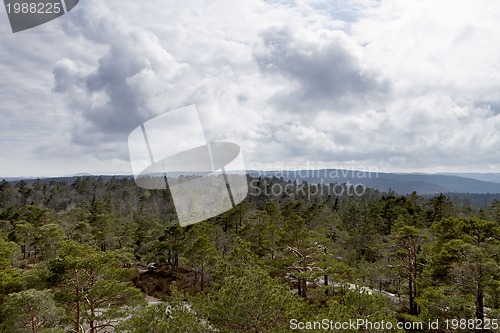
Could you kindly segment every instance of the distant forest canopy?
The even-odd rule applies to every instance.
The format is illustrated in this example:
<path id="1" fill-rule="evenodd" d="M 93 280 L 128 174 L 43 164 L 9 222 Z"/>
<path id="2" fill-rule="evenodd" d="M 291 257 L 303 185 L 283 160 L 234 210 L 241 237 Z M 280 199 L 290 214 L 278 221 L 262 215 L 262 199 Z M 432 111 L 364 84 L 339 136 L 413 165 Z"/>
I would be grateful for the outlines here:
<path id="1" fill-rule="evenodd" d="M 345 184 L 323 184 L 325 190 L 319 192 L 318 185 L 275 177 L 249 177 L 250 193 L 246 200 L 231 210 L 201 223 L 182 228 L 178 224 L 169 191 L 141 189 L 131 178 L 109 176 L 8 182 L 0 181 L 0 332 L 279 332 L 289 332 L 291 321 L 319 321 L 324 318 L 339 321 L 362 318 L 378 321 L 415 323 L 436 320 L 500 319 L 500 201 L 493 195 L 470 194 L 404 195 L 364 188 L 361 195 Z M 368 327 L 353 330 L 347 329 L 338 332 L 359 332 Z M 458 326 L 454 332 L 472 331 Z M 166 304 L 161 301 L 168 301 L 170 312 L 165 313 Z M 396 332 L 395 328 L 377 331 Z"/>
<path id="2" fill-rule="evenodd" d="M 281 180 L 296 182 L 300 184 L 304 182 L 311 184 L 345 184 L 375 189 L 384 192 L 405 195 L 415 192 L 428 198 L 442 193 L 455 199 L 468 201 L 472 205 L 478 207 L 489 205 L 495 199 L 500 200 L 500 174 L 490 173 L 438 174 L 410 173 L 386 173 L 380 172 L 375 168 L 363 170 L 344 169 L 286 170 L 248 170 L 247 174 L 252 178 L 277 178 Z M 71 175 L 71 177 L 32 179 L 11 178 L 7 179 L 13 186 L 22 179 L 29 184 L 39 181 L 46 183 L 63 181 L 71 185 L 80 177 Z M 118 176 L 100 176 L 105 182 L 113 178 L 118 179 L 134 179 L 129 175 L 122 175 Z M 179 173 L 169 173 L 169 178 L 179 178 L 186 175 Z M 235 171 L 240 174 L 245 171 Z M 196 171 L 191 174 L 196 176 Z"/>

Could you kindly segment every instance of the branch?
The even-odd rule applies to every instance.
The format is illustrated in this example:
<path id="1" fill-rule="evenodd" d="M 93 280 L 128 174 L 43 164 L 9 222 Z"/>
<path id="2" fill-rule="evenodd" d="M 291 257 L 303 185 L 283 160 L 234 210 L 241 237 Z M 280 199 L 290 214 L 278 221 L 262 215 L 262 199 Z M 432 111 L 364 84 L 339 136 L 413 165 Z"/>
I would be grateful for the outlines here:
<path id="1" fill-rule="evenodd" d="M 93 329 L 95 330 L 100 329 L 104 327 L 111 327 L 115 328 L 116 326 L 117 325 L 109 324 L 102 324 L 100 325 L 94 326 Z M 92 330 L 92 329 L 93 328 L 88 328 L 90 329 L 85 332 L 88 333 Z"/>

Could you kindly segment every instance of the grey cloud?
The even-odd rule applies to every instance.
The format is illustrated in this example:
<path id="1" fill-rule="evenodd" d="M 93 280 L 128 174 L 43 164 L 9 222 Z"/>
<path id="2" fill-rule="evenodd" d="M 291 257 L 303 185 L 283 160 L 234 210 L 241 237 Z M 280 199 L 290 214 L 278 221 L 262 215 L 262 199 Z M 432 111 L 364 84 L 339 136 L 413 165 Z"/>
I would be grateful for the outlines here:
<path id="1" fill-rule="evenodd" d="M 482 100 L 478 101 L 475 101 L 474 104 L 477 107 L 490 110 L 493 114 L 494 115 L 500 115 L 500 101 L 498 100 Z"/>
<path id="2" fill-rule="evenodd" d="M 75 19 L 66 23 L 65 30 L 74 37 L 87 39 L 96 44 L 107 48 L 107 52 L 98 59 L 97 66 L 89 70 L 69 59 L 61 59 L 53 69 L 54 81 L 53 91 L 63 95 L 67 104 L 82 121 L 76 126 L 73 136 L 74 142 L 84 145 L 91 145 L 98 140 L 112 140 L 125 142 L 127 135 L 136 127 L 162 110 L 158 110 L 150 103 L 156 96 L 175 93 L 167 88 L 172 81 L 177 79 L 187 66 L 178 62 L 163 48 L 155 35 L 140 27 L 126 24 L 122 18 L 112 15 L 106 16 L 99 14 L 95 7 L 89 6 L 83 8 Z"/>
<path id="3" fill-rule="evenodd" d="M 380 78 L 380 74 L 373 71 L 364 70 L 358 58 L 346 44 L 346 38 L 341 34 L 329 36 L 327 42 L 317 43 L 301 40 L 295 37 L 290 29 L 282 28 L 273 28 L 265 31 L 262 35 L 263 47 L 255 52 L 254 56 L 261 70 L 266 73 L 276 74 L 299 84 L 298 88 L 290 92 L 280 92 L 274 97 L 274 101 L 279 107 L 294 111 L 306 111 L 311 112 L 328 109 L 353 109 L 353 105 L 381 98 L 388 92 L 388 83 Z"/>

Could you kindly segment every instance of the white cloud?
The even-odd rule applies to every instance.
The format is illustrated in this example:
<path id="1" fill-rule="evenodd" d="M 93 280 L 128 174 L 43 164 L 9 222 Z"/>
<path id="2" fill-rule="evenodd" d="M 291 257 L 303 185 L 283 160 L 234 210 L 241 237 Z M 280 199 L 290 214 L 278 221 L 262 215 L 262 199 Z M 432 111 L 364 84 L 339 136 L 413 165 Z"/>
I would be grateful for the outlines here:
<path id="1" fill-rule="evenodd" d="M 45 25 L 14 35 L 6 25 L 0 26 L 1 113 L 0 140 L 7 146 L 0 158 L 0 175 L 33 174 L 128 170 L 126 137 L 131 129 L 152 116 L 192 103 L 197 105 L 211 139 L 239 142 L 248 164 L 270 167 L 288 165 L 295 168 L 305 164 L 335 167 L 377 164 L 380 170 L 499 170 L 500 158 L 497 152 L 500 142 L 500 86 L 500 41 L 495 36 L 500 27 L 500 5 L 493 1 L 373 1 L 369 0 L 345 1 L 255 1 L 205 0 L 131 2 L 90 0 L 81 3 L 68 14 Z"/>
<path id="2" fill-rule="evenodd" d="M 386 75 L 393 87 L 393 98 L 380 106 L 388 110 L 390 124 L 398 130 L 385 132 L 384 136 L 396 143 L 404 150 L 409 151 L 409 156 L 400 162 L 402 167 L 431 169 L 440 167 L 490 170 L 492 166 L 498 168 L 500 159 L 496 151 L 500 144 L 500 138 L 497 133 L 500 120 L 495 108 L 498 103 L 498 91 L 500 87 L 500 68 L 497 61 L 500 50 L 500 42 L 492 36 L 500 27 L 500 23 L 496 18 L 500 13 L 500 5 L 492 1 L 469 2 L 465 1 L 413 1 L 407 2 L 385 1 L 365 12 L 361 20 L 353 25 L 353 36 L 363 44 L 371 67 L 379 70 Z"/>
<path id="3" fill-rule="evenodd" d="M 264 72 L 277 74 L 283 77 L 283 88 L 273 97 L 273 101 L 278 109 L 289 110 L 302 113 L 309 118 L 319 111 L 325 110 L 353 112 L 358 107 L 374 99 L 379 99 L 386 95 L 388 88 L 386 83 L 381 79 L 377 73 L 363 67 L 361 56 L 362 49 L 342 31 L 325 29 L 314 31 L 293 31 L 286 28 L 270 28 L 262 34 L 263 45 L 255 54 L 256 61 Z"/>

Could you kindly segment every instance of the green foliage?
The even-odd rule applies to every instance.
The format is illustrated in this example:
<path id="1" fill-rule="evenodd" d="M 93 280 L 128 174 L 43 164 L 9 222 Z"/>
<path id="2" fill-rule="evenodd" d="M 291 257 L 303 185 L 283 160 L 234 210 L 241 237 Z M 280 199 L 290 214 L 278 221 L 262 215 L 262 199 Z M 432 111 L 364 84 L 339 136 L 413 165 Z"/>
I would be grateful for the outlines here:
<path id="1" fill-rule="evenodd" d="M 40 290 L 50 288 L 51 286 L 50 281 L 53 277 L 52 273 L 47 266 L 46 262 L 34 265 L 31 269 L 22 271 L 22 280 L 25 285 L 27 289 L 36 289 Z"/>
<path id="2" fill-rule="evenodd" d="M 41 260 L 48 260 L 57 256 L 60 248 L 65 238 L 60 226 L 54 223 L 50 223 L 38 228 L 37 233 L 37 244 L 39 255 Z"/>
<path id="3" fill-rule="evenodd" d="M 0 238 L 0 296 L 21 290 L 25 286 L 20 276 L 20 272 L 11 268 L 12 254 L 12 244 L 16 244 L 11 242 L 7 242 Z"/>
<path id="4" fill-rule="evenodd" d="M 430 319 L 495 317 L 500 313 L 500 254 L 499 205 L 497 200 L 480 208 L 441 195 L 426 199 L 415 193 L 405 196 L 368 190 L 362 197 L 342 195 L 320 195 L 315 184 L 301 184 L 299 193 L 266 194 L 266 188 L 294 185 L 277 178 L 254 178 L 256 188 L 262 190 L 233 209 L 203 223 L 183 228 L 176 223 L 172 200 L 167 191 L 140 189 L 132 179 L 108 177 L 78 177 L 72 185 L 64 180 L 19 182 L 14 186 L 8 182 L 0 181 L 0 301 L 3 313 L 0 324 L 4 332 L 23 332 L 30 314 L 37 312 L 36 320 L 44 320 L 36 332 L 104 332 L 123 322 L 117 332 L 289 332 L 289 319 L 308 321 L 326 318 L 341 321 L 368 316 L 372 321 L 389 320 L 425 321 Z M 145 306 L 142 294 L 131 281 L 156 297 L 164 297 L 170 306 L 162 304 Z M 14 314 L 15 307 L 28 309 Z"/>
<path id="5" fill-rule="evenodd" d="M 313 318 L 319 321 L 325 318 L 337 322 L 349 322 L 349 320 L 364 319 L 368 319 L 372 322 L 391 322 L 394 329 L 380 330 L 376 332 L 399 332 L 396 328 L 396 324 L 397 320 L 395 316 L 391 314 L 391 310 L 388 306 L 386 297 L 379 293 L 371 294 L 359 288 L 358 289 L 348 290 L 340 300 L 335 298 L 329 300 L 326 308 L 320 309 L 320 312 Z M 359 331 L 348 328 L 335 331 L 337 332 L 357 332 Z M 312 332 L 323 332 L 319 330 L 312 330 Z"/>
<path id="6" fill-rule="evenodd" d="M 132 317 L 119 326 L 116 330 L 117 333 L 143 333 L 158 332 L 181 333 L 189 332 L 192 333 L 204 333 L 212 331 L 211 327 L 207 322 L 200 319 L 192 308 L 189 303 L 177 289 L 174 284 L 171 289 L 172 294 L 168 299 L 169 306 L 162 304 L 153 305 L 142 308 L 132 315 Z"/>
<path id="7" fill-rule="evenodd" d="M 182 261 L 195 272 L 195 276 L 194 283 L 200 282 L 200 290 L 203 291 L 204 289 L 208 274 L 212 272 L 218 259 L 218 253 L 206 235 L 196 233 L 195 239 L 185 252 L 185 260 Z"/>
<path id="8" fill-rule="evenodd" d="M 25 286 L 24 281 L 22 280 L 20 272 L 16 270 L 10 269 L 4 269 L 0 271 L 0 296 L 9 294 L 15 292 L 21 291 Z"/>
<path id="9" fill-rule="evenodd" d="M 227 276 L 210 294 L 200 295 L 194 300 L 194 309 L 198 312 L 213 325 L 222 332 L 288 332 L 288 323 L 291 318 L 296 318 L 304 305 L 297 297 L 292 295 L 287 288 L 271 277 L 264 271 L 258 269 L 241 271 L 240 274 Z"/>
<path id="10" fill-rule="evenodd" d="M 131 271 L 120 267 L 120 263 L 112 252 L 99 252 L 89 246 L 68 241 L 63 245 L 59 258 L 52 260 L 50 269 L 53 273 L 53 279 L 58 288 L 57 296 L 59 300 L 71 305 L 68 312 L 75 312 L 74 325 L 79 326 L 82 320 L 90 324 L 90 327 L 100 327 L 104 325 L 109 325 L 113 318 L 126 316 L 128 310 L 124 307 L 143 303 L 143 295 L 128 281 L 131 276 Z M 106 308 L 106 311 L 98 311 L 99 308 Z"/>
<path id="11" fill-rule="evenodd" d="M 450 288 L 440 287 L 429 287 L 423 291 L 416 301 L 421 310 L 420 318 L 426 321 L 431 320 L 435 320 L 436 318 L 445 319 L 452 319 L 461 318 L 466 319 L 473 318 L 474 314 L 473 309 L 470 305 L 474 302 L 474 298 L 471 296 L 456 295 Z"/>
<path id="12" fill-rule="evenodd" d="M 3 270 L 10 268 L 11 264 L 11 262 L 10 258 L 12 254 L 12 251 L 7 242 L 0 238 L 0 271 Z"/>
<path id="13" fill-rule="evenodd" d="M 34 333 L 48 333 L 65 332 L 61 329 L 57 329 L 61 324 L 61 320 L 63 316 L 63 310 L 57 306 L 53 298 L 51 290 L 36 290 L 30 289 L 25 291 L 10 294 L 1 306 L 1 312 L 3 319 L 2 328 L 4 332 L 15 333 L 31 332 Z"/>

